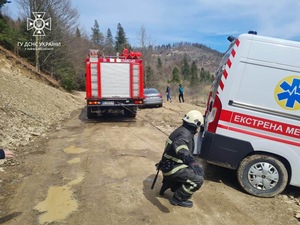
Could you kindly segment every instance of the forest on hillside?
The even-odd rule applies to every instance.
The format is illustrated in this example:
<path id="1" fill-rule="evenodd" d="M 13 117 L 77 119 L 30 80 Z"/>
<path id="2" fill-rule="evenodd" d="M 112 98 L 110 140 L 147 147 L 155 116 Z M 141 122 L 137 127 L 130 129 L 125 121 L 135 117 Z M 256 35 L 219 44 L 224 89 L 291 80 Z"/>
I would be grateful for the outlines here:
<path id="1" fill-rule="evenodd" d="M 137 27 L 137 31 L 139 39 L 138 46 L 131 46 L 124 29 L 121 24 L 122 20 L 116 24 L 116 34 L 113 35 L 110 28 L 103 32 L 97 20 L 94 21 L 94 26 L 90 28 L 91 34 L 87 35 L 79 25 L 78 21 L 79 15 L 76 9 L 72 7 L 70 0 L 16 0 L 21 11 L 18 19 L 13 19 L 5 13 L 5 5 L 10 3 L 6 0 L 0 0 L 0 45 L 11 51 L 34 65 L 37 71 L 45 72 L 58 81 L 67 91 L 78 90 L 85 90 L 85 68 L 84 61 L 88 53 L 89 49 L 99 49 L 102 55 L 108 56 L 123 52 L 124 48 L 141 52 L 144 66 L 144 78 L 146 87 L 155 87 L 161 90 L 166 83 L 172 84 L 174 88 L 180 83 L 192 88 L 200 88 L 212 81 L 214 72 L 223 54 L 198 43 L 190 43 L 182 42 L 157 46 L 152 43 L 146 31 L 145 26 Z M 42 26 L 44 29 L 37 29 Z M 41 26 L 40 22 L 44 22 Z"/>

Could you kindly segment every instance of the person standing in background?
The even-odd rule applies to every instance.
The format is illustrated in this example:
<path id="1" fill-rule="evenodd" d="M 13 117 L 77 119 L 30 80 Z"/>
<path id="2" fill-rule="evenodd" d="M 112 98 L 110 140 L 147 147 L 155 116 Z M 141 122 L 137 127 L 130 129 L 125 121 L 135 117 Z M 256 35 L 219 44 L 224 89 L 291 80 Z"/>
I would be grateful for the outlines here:
<path id="1" fill-rule="evenodd" d="M 171 96 L 171 92 L 170 87 L 171 86 L 167 85 L 166 92 L 167 97 L 167 101 L 171 100 L 169 101 L 172 102 Z"/>
<path id="2" fill-rule="evenodd" d="M 182 86 L 180 84 L 179 86 L 179 100 L 180 104 L 182 102 L 184 102 L 184 90 Z"/>

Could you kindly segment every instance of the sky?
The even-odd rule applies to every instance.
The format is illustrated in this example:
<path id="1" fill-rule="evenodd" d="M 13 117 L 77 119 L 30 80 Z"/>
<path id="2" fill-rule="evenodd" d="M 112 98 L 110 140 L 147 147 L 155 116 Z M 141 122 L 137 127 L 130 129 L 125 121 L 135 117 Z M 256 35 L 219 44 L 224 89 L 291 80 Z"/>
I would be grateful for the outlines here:
<path id="1" fill-rule="evenodd" d="M 222 53 L 226 51 L 229 45 L 227 38 L 229 35 L 237 37 L 239 34 L 246 33 L 250 30 L 254 30 L 260 35 L 282 38 L 291 40 L 300 41 L 300 0 L 193 0 L 97 0 L 70 0 L 73 7 L 79 12 L 79 27 L 89 36 L 96 19 L 100 27 L 100 31 L 106 35 L 108 27 L 114 37 L 116 34 L 117 26 L 119 22 L 124 30 L 129 42 L 132 46 L 140 46 L 141 28 L 143 27 L 146 33 L 146 39 L 149 44 L 156 45 L 171 44 L 181 42 L 186 42 L 203 44 Z M 19 14 L 17 0 L 12 0 L 5 8 L 8 15 L 12 15 L 15 19 Z"/>

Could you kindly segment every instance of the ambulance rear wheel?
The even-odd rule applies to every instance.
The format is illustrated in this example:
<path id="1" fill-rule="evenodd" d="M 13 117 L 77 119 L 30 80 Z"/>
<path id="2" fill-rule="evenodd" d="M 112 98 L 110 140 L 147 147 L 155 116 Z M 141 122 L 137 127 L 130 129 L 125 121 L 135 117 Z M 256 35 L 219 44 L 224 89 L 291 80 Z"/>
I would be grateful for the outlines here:
<path id="1" fill-rule="evenodd" d="M 237 179 L 241 186 L 246 192 L 255 196 L 268 198 L 269 197 L 273 197 L 283 191 L 287 185 L 288 181 L 288 174 L 287 170 L 282 162 L 276 158 L 271 156 L 265 155 L 251 155 L 253 156 L 246 157 L 241 163 L 237 171 Z"/>

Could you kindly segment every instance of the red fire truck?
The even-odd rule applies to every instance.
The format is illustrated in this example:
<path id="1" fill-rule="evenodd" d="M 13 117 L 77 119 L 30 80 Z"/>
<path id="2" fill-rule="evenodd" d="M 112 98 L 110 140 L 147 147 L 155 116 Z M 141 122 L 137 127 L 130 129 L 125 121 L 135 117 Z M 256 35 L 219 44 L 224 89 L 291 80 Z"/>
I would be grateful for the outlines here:
<path id="1" fill-rule="evenodd" d="M 89 56 L 86 60 L 86 90 L 87 112 L 87 118 L 94 118 L 105 113 L 118 112 L 122 112 L 129 117 L 135 117 L 138 106 L 143 104 L 144 95 L 143 72 L 143 68 L 141 56 L 141 53 L 132 51 L 130 52 L 125 48 L 122 54 L 112 57 L 100 56 L 98 50 L 90 50 Z"/>

